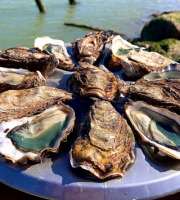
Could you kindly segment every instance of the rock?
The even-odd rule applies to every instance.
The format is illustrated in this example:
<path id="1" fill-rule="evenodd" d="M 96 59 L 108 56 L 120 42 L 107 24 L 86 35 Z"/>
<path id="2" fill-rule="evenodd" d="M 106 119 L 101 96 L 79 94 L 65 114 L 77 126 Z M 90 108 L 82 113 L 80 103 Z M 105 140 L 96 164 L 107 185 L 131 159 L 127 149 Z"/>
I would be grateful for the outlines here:
<path id="1" fill-rule="evenodd" d="M 147 41 L 139 41 L 137 40 L 132 43 L 134 44 L 142 47 L 142 46 L 144 47 L 149 51 L 157 52 L 166 57 L 177 62 L 180 62 L 180 40 L 179 40 L 172 38 L 168 38 L 170 39 L 165 39 L 161 41 L 157 42 Z"/>
<path id="2" fill-rule="evenodd" d="M 158 41 L 162 40 L 166 38 L 175 38 L 180 39 L 180 10 L 178 13 L 178 11 L 176 12 L 165 12 L 159 15 L 158 15 L 147 24 L 146 24 L 141 33 L 141 40 L 146 41 Z"/>

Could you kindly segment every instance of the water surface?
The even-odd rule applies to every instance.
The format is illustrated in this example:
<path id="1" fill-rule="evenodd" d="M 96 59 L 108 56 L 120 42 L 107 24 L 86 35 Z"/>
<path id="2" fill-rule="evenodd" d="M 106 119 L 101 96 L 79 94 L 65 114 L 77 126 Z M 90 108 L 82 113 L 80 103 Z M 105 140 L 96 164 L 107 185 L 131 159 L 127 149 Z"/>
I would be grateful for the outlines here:
<path id="1" fill-rule="evenodd" d="M 39 36 L 49 36 L 56 39 L 61 39 L 67 42 L 71 42 L 76 38 L 83 37 L 90 30 L 66 26 L 63 24 L 66 22 L 73 22 L 91 25 L 124 33 L 129 37 L 138 37 L 144 24 L 151 19 L 151 14 L 167 11 L 180 10 L 180 0 L 114 0 L 76 0 L 80 3 L 75 6 L 68 5 L 68 0 L 42 0 L 48 12 L 44 14 L 39 13 L 34 0 L 19 0 L 13 1 L 7 0 L 3 1 L 1 0 L 0 5 L 0 49 L 3 49 L 15 46 L 23 46 L 32 47 L 35 38 Z"/>

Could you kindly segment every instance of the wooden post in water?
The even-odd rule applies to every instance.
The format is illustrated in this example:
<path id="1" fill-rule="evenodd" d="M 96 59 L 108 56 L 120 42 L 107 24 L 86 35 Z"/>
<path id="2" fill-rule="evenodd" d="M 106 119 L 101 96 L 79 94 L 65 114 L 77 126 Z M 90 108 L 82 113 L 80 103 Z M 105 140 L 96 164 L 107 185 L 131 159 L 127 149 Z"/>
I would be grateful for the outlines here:
<path id="1" fill-rule="evenodd" d="M 35 0 L 36 3 L 39 9 L 39 11 L 45 13 L 46 11 L 46 9 L 44 5 L 41 0 Z"/>
<path id="2" fill-rule="evenodd" d="M 71 5 L 75 5 L 76 4 L 76 0 L 69 0 L 69 2 Z"/>

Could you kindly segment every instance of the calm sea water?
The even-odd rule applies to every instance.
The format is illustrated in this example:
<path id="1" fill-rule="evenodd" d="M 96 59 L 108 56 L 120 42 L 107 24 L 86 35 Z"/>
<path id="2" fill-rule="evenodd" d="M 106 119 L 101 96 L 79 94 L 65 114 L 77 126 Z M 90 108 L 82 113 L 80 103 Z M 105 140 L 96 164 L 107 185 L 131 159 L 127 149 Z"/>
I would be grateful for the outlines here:
<path id="1" fill-rule="evenodd" d="M 86 29 L 81 29 L 73 27 L 69 27 L 64 25 L 65 22 L 73 22 L 91 25 L 124 33 L 129 37 L 138 37 L 144 24 L 151 19 L 151 14 L 165 11 L 180 10 L 180 0 L 107 0 L 76 0 L 80 3 L 75 6 L 71 6 L 68 4 L 68 0 L 42 0 L 48 12 L 44 14 L 39 13 L 34 0 L 18 0 L 14 1 L 6 0 L 0 0 L 0 49 L 3 49 L 15 46 L 23 46 L 32 47 L 35 38 L 39 36 L 49 36 L 56 39 L 61 39 L 67 42 L 71 42 L 76 38 L 82 37 L 89 31 Z"/>

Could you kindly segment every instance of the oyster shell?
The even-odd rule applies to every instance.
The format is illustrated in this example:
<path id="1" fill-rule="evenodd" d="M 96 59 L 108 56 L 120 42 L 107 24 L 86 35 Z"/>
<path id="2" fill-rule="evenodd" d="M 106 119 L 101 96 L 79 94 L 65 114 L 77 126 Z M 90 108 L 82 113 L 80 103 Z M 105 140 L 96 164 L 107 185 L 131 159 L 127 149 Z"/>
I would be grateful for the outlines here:
<path id="1" fill-rule="evenodd" d="M 157 149 L 167 155 L 173 158 L 180 159 L 180 117 L 174 113 L 171 112 L 165 109 L 159 108 L 152 106 L 149 105 L 143 102 L 132 102 L 125 105 L 125 110 L 126 114 L 137 133 L 140 137 L 142 142 L 156 148 Z"/>
<path id="2" fill-rule="evenodd" d="M 27 163 L 27 159 L 38 162 L 42 161 L 45 156 L 49 151 L 55 153 L 58 151 L 60 143 L 63 141 L 65 141 L 68 135 L 72 130 L 74 125 L 75 115 L 73 109 L 66 105 L 62 103 L 58 105 L 47 109 L 41 113 L 30 117 L 26 117 L 18 119 L 14 119 L 6 122 L 2 122 L 0 125 L 0 153 L 8 159 L 12 160 L 14 163 L 18 162 L 23 163 Z"/>
<path id="3" fill-rule="evenodd" d="M 40 86 L 45 84 L 45 80 L 41 73 L 39 71 L 35 72 L 31 72 L 27 70 L 21 69 L 6 68 L 0 67 L 0 92 L 3 92 L 7 90 L 14 89 L 23 89 Z"/>
<path id="4" fill-rule="evenodd" d="M 123 176 L 126 174 L 125 170 L 129 164 L 134 162 L 135 157 L 134 153 L 135 143 L 134 137 L 131 130 L 126 121 L 114 108 L 109 102 L 105 101 L 96 101 L 92 107 L 91 107 L 86 119 L 83 129 L 82 134 L 76 141 L 73 146 L 70 152 L 70 162 L 72 167 L 75 168 L 79 167 L 84 170 L 88 171 L 96 177 L 100 179 L 104 179 L 119 176 Z"/>
<path id="5" fill-rule="evenodd" d="M 157 53 L 153 52 L 147 52 L 142 50 L 138 52 L 136 52 L 134 51 L 129 53 L 126 58 L 123 59 L 121 63 L 124 71 L 125 75 L 130 78 L 140 78 L 144 75 L 148 74 L 149 72 L 154 71 L 160 70 L 166 67 L 170 64 L 174 62 L 170 60 Z"/>
<path id="6" fill-rule="evenodd" d="M 99 32 L 91 32 L 85 35 L 85 37 L 81 39 L 77 39 L 72 43 L 72 47 L 74 52 L 78 58 L 80 62 L 87 62 L 91 64 L 94 64 L 97 59 L 103 51 L 106 43 L 110 42 L 112 40 L 112 36 L 113 32 L 111 31 L 103 31 Z"/>
<path id="7" fill-rule="evenodd" d="M 139 51 L 139 50 L 144 48 L 133 45 L 127 41 L 120 37 L 122 36 L 118 35 L 113 38 L 111 46 L 110 45 L 111 54 L 108 66 L 108 70 L 109 69 L 112 71 L 117 71 L 121 69 L 122 68 L 121 61 L 126 57 L 129 52 L 135 50 L 135 51 Z"/>
<path id="8" fill-rule="evenodd" d="M 58 60 L 59 60 L 59 64 L 58 64 L 57 68 L 68 70 L 72 70 L 74 66 L 74 64 L 70 56 L 67 51 L 65 44 L 62 40 L 56 40 L 51 38 L 47 36 L 43 36 L 45 37 L 40 37 L 36 38 L 34 43 L 34 47 L 40 49 L 38 50 L 44 51 L 51 55 L 55 55 Z"/>
<path id="9" fill-rule="evenodd" d="M 124 96 L 134 100 L 142 100 L 151 104 L 159 107 L 163 107 L 177 113 L 178 114 L 180 114 L 180 65 L 178 64 L 174 64 L 163 70 L 155 72 L 152 72 L 145 76 L 134 84 L 129 85 L 122 88 L 121 92 Z"/>
<path id="10" fill-rule="evenodd" d="M 66 92 L 66 91 L 51 87 L 43 86 L 33 88 L 20 90 L 9 90 L 2 93 L 0 93 L 0 123 L 2 123 L 2 121 L 7 121 L 11 119 L 15 119 L 30 116 L 34 113 L 42 112 L 44 110 L 48 108 L 61 102 L 67 101 L 72 99 L 72 95 L 71 94 Z"/>
<path id="11" fill-rule="evenodd" d="M 75 68 L 75 71 L 73 76 L 72 77 L 72 83 L 73 87 L 72 89 L 74 93 L 78 94 L 83 97 L 95 97 L 106 100 L 111 101 L 115 100 L 115 99 L 119 98 L 120 94 L 119 91 L 122 85 L 122 81 L 120 80 L 118 76 L 115 76 L 110 72 L 102 70 L 99 68 L 88 63 L 80 63 L 78 67 Z"/>
<path id="12" fill-rule="evenodd" d="M 27 69 L 31 71 L 40 71 L 45 78 L 46 78 L 51 75 L 54 71 L 58 64 L 58 60 L 55 55 L 50 55 L 39 51 L 34 49 L 30 49 L 25 47 L 13 47 L 15 48 L 11 48 L 1 51 L 0 54 L 0 66 L 12 68 L 20 68 Z"/>

